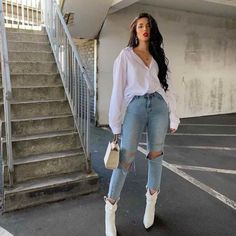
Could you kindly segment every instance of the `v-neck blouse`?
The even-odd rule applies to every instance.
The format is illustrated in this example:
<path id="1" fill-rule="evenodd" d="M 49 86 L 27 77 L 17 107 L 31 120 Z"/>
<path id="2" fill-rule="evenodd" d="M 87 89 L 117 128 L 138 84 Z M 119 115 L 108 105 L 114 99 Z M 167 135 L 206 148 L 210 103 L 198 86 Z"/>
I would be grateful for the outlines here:
<path id="1" fill-rule="evenodd" d="M 169 108 L 170 128 L 177 129 L 180 122 L 178 117 L 176 113 L 176 96 L 173 90 L 173 87 L 169 78 L 167 82 L 169 86 L 167 92 L 165 92 L 160 83 L 158 76 L 158 72 L 159 70 L 158 65 L 154 59 L 152 58 L 149 66 L 146 66 L 140 57 L 135 53 L 131 47 L 125 47 L 121 52 L 114 62 L 113 71 L 113 86 L 110 104 L 109 113 L 109 124 L 114 134 L 118 134 L 121 133 L 121 127 L 125 111 L 129 103 L 130 103 L 134 96 L 141 96 L 147 93 L 151 93 L 158 92 L 163 98 L 167 104 Z"/>
<path id="2" fill-rule="evenodd" d="M 140 57 L 140 56 L 137 55 L 137 52 L 136 54 L 132 48 L 130 48 L 131 52 L 135 55 L 133 56 L 136 57 L 137 61 L 138 61 L 142 64 L 148 69 L 150 68 L 153 61 L 153 57 L 151 57 L 151 60 L 149 65 L 147 66 Z"/>

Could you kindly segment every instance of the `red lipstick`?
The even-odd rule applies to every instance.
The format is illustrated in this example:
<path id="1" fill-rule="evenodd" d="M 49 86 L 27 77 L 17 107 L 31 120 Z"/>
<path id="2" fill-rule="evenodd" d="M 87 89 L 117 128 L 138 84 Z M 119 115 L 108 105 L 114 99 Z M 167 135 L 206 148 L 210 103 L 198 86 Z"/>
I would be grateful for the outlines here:
<path id="1" fill-rule="evenodd" d="M 142 35 L 145 37 L 148 37 L 149 34 L 146 32 Z"/>

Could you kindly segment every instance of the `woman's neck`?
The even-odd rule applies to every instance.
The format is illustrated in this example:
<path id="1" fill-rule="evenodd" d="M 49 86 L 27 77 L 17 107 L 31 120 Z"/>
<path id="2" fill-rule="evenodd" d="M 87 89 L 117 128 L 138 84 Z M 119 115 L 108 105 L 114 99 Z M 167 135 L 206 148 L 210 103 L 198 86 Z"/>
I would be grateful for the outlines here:
<path id="1" fill-rule="evenodd" d="M 146 42 L 140 41 L 138 46 L 135 48 L 138 49 L 140 51 L 149 51 L 149 42 Z"/>

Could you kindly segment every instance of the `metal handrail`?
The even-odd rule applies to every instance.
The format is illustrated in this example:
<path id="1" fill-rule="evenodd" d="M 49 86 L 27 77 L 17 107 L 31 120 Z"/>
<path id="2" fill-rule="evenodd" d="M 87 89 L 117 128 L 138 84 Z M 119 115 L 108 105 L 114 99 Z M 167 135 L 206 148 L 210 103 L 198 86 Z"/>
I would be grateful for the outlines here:
<path id="1" fill-rule="evenodd" d="M 12 141 L 11 120 L 11 108 L 12 90 L 10 76 L 9 64 L 8 55 L 8 48 L 7 43 L 5 26 L 3 12 L 3 4 L 2 0 L 0 0 L 0 36 L 1 34 L 0 41 L 1 63 L 2 74 L 3 94 L 4 107 L 5 125 L 6 140 L 7 158 L 7 164 L 9 175 L 9 183 L 11 187 L 13 184 L 13 177 L 14 169 L 13 160 L 12 145 Z"/>
<path id="2" fill-rule="evenodd" d="M 75 123 L 76 128 L 79 134 L 82 146 L 86 154 L 87 162 L 87 170 L 90 171 L 90 149 L 89 145 L 90 135 L 90 96 L 93 96 L 94 92 L 93 87 L 89 79 L 86 71 L 82 63 L 82 61 L 72 39 L 66 24 L 64 20 L 60 10 L 55 0 L 44 0 L 44 17 L 46 29 L 53 51 L 58 68 L 65 90 L 66 95 L 68 99 L 73 115 Z"/>

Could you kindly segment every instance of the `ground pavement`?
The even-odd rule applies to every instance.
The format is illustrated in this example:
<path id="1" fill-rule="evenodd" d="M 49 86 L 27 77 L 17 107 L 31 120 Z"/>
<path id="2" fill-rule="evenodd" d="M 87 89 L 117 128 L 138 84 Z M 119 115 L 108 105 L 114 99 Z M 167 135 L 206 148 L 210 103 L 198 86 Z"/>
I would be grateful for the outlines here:
<path id="1" fill-rule="evenodd" d="M 142 221 L 145 205 L 145 187 L 147 176 L 147 163 L 145 159 L 146 149 L 146 139 L 144 134 L 140 143 L 136 160 L 136 171 L 129 174 L 118 205 L 117 222 L 118 236 L 221 236 L 236 236 L 236 114 L 223 115 L 183 119 L 177 133 L 173 135 L 168 134 L 166 138 L 165 155 L 163 166 L 163 174 L 160 195 L 158 199 L 157 210 L 154 226 L 148 232 L 144 229 Z M 111 171 L 104 169 L 103 158 L 107 143 L 112 137 L 110 131 L 103 128 L 93 128 L 91 141 L 92 147 L 92 159 L 93 167 L 100 177 L 100 190 L 96 193 L 82 196 L 77 198 L 39 206 L 1 215 L 0 220 L 0 226 L 7 230 L 15 236 L 104 236 L 104 204 L 103 197 L 107 192 Z"/>

